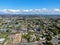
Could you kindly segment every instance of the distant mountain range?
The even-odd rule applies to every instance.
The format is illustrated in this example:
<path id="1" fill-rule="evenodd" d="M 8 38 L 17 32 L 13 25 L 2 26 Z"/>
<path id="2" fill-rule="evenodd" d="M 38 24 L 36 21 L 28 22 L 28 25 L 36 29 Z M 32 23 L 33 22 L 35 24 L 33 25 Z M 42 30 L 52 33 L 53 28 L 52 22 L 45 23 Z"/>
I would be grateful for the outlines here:
<path id="1" fill-rule="evenodd" d="M 18 15 L 22 16 L 27 15 L 31 15 L 35 16 L 35 15 L 39 16 L 46 15 L 46 16 L 51 15 L 51 16 L 58 15 L 56 16 L 60 15 L 60 14 L 8 14 L 0 13 L 0 15 Z"/>
<path id="2" fill-rule="evenodd" d="M 56 14 L 0 14 L 0 16 L 55 16 L 60 17 L 60 15 Z"/>

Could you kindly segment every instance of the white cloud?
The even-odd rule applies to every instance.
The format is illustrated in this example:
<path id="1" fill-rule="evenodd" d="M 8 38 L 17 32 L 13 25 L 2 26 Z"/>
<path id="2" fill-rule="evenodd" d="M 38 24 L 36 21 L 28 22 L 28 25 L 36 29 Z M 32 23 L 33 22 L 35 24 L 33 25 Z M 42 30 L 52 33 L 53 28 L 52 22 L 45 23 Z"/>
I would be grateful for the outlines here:
<path id="1" fill-rule="evenodd" d="M 27 13 L 40 14 L 60 14 L 60 9 L 56 8 L 52 9 L 43 8 L 41 9 L 28 9 L 24 10 L 16 9 L 18 10 L 10 9 L 6 9 L 0 10 L 0 12 L 4 13 L 8 13 L 11 14 L 9 13 L 14 14 L 22 14 L 26 13 L 27 15 Z"/>
<path id="2" fill-rule="evenodd" d="M 9 11 L 14 13 L 19 12 L 21 11 L 19 10 L 8 9 Z"/>
<path id="3" fill-rule="evenodd" d="M 9 13 L 15 13 L 20 12 L 20 10 L 16 10 L 10 9 L 2 9 L 4 10 L 0 10 L 0 12 Z"/>
<path id="4" fill-rule="evenodd" d="M 60 9 L 55 8 L 54 11 L 56 12 L 60 12 Z"/>
<path id="5" fill-rule="evenodd" d="M 22 10 L 22 12 L 29 12 L 29 10 Z"/>

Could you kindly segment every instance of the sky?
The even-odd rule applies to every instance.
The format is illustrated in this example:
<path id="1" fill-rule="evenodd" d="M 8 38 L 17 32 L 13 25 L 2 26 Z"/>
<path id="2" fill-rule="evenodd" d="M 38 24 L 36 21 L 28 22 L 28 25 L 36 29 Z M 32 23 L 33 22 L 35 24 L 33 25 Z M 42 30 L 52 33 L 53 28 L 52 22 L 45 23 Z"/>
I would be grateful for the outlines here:
<path id="1" fill-rule="evenodd" d="M 0 0 L 0 12 L 9 13 L 14 13 L 12 14 L 17 13 L 34 13 L 41 14 L 39 13 L 48 14 L 60 14 L 60 0 Z"/>
<path id="2" fill-rule="evenodd" d="M 30 9 L 43 8 L 60 8 L 60 0 L 0 0 L 0 8 L 3 9 L 5 8 L 10 9 Z"/>

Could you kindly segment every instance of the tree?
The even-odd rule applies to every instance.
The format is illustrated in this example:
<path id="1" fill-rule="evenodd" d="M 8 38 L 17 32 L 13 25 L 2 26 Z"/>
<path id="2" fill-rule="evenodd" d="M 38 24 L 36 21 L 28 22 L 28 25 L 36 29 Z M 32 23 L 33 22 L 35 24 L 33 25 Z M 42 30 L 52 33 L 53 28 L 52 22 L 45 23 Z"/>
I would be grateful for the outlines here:
<path id="1" fill-rule="evenodd" d="M 10 30 L 6 30 L 6 32 L 10 33 L 12 31 Z"/>
<path id="2" fill-rule="evenodd" d="M 53 31 L 54 35 L 57 35 L 59 31 L 56 29 Z"/>
<path id="3" fill-rule="evenodd" d="M 46 40 L 50 41 L 52 38 L 53 37 L 49 34 L 47 35 L 46 36 Z"/>
<path id="4" fill-rule="evenodd" d="M 40 36 L 36 35 L 36 40 L 39 41 L 40 40 Z"/>
<path id="5" fill-rule="evenodd" d="M 53 45 L 53 43 L 51 42 L 46 41 L 46 45 Z"/>
<path id="6" fill-rule="evenodd" d="M 60 44 L 60 42 L 57 43 Z"/>
<path id="7" fill-rule="evenodd" d="M 30 41 L 30 35 L 29 34 L 25 34 L 24 37 L 25 38 L 29 41 L 28 42 Z"/>

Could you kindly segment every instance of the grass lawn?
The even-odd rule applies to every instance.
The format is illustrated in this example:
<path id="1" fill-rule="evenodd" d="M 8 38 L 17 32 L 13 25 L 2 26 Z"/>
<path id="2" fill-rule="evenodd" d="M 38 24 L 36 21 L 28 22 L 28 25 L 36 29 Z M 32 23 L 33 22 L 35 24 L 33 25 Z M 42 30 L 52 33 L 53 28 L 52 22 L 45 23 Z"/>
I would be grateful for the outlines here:
<path id="1" fill-rule="evenodd" d="M 5 33 L 0 33 L 0 38 L 5 38 L 4 42 L 2 43 L 4 43 L 9 40 L 8 35 L 8 33 L 3 32 Z"/>
<path id="2" fill-rule="evenodd" d="M 9 33 L 0 33 L 0 38 L 6 38 L 8 34 Z"/>
<path id="3" fill-rule="evenodd" d="M 7 42 L 9 39 L 10 38 L 6 37 L 3 43 Z"/>
<path id="4" fill-rule="evenodd" d="M 58 34 L 58 37 L 60 37 L 60 34 Z"/>

